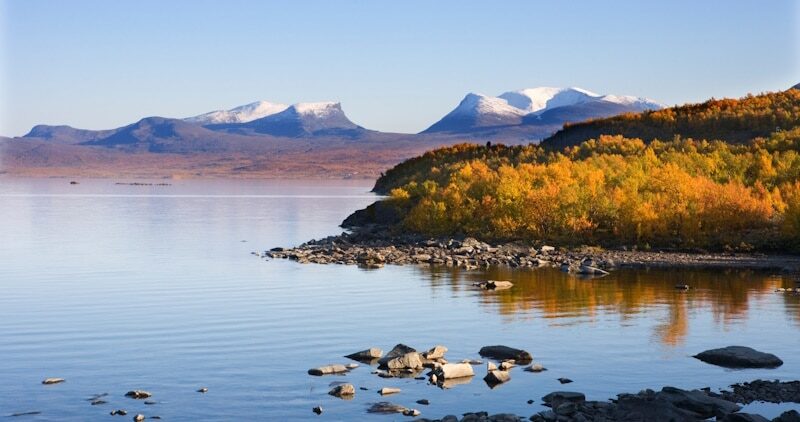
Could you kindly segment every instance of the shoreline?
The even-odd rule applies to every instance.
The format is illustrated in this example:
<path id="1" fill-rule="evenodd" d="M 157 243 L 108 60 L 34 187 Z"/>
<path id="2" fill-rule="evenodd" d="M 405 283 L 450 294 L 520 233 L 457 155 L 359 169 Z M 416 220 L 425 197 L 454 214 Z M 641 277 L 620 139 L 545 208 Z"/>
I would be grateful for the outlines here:
<path id="1" fill-rule="evenodd" d="M 800 255 L 727 252 L 716 253 L 704 252 L 607 250 L 596 248 L 571 249 L 546 245 L 536 247 L 520 242 L 491 244 L 471 238 L 424 239 L 413 235 L 391 236 L 383 232 L 365 231 L 354 231 L 307 242 L 295 247 L 276 247 L 264 252 L 252 252 L 256 256 L 279 259 L 288 259 L 303 263 L 357 265 L 366 268 L 380 268 L 386 265 L 428 264 L 462 268 L 469 270 L 494 266 L 504 266 L 515 268 L 559 267 L 565 272 L 589 276 L 601 276 L 617 269 L 645 269 L 649 268 L 686 269 L 740 269 L 781 271 L 792 274 L 800 274 Z"/>

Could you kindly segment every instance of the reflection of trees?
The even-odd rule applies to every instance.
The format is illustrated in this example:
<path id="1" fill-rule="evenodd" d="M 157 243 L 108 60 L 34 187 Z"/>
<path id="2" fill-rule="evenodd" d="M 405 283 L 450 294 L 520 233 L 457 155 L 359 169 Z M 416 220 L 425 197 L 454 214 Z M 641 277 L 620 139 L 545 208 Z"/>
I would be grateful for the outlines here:
<path id="1" fill-rule="evenodd" d="M 655 327 L 655 336 L 666 345 L 679 345 L 689 332 L 689 318 L 694 308 L 709 308 L 715 321 L 728 326 L 747 317 L 750 300 L 766 294 L 773 295 L 777 287 L 794 287 L 794 281 L 769 274 L 749 271 L 621 270 L 601 279 L 581 279 L 550 268 L 531 270 L 514 270 L 507 268 L 493 268 L 483 272 L 468 272 L 440 267 L 429 269 L 432 283 L 438 289 L 448 285 L 454 295 L 474 281 L 490 279 L 512 281 L 515 288 L 497 292 L 480 292 L 479 303 L 485 307 L 495 309 L 501 315 L 512 317 L 537 317 L 553 319 L 559 324 L 567 322 L 564 318 L 571 318 L 571 323 L 581 318 L 589 320 L 606 311 L 617 313 L 623 321 L 648 310 L 667 309 L 665 322 Z M 800 296 L 786 294 L 786 312 L 796 322 L 800 322 Z M 688 284 L 693 288 L 688 291 L 675 290 L 675 284 Z"/>

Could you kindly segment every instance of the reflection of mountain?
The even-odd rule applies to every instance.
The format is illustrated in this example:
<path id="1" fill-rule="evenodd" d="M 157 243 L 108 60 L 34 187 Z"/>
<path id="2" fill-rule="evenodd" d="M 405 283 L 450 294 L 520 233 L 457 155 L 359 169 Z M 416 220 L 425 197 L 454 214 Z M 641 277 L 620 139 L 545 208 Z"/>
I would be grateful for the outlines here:
<path id="1" fill-rule="evenodd" d="M 446 283 L 453 292 L 467 290 L 472 282 L 486 279 L 509 280 L 515 284 L 512 289 L 495 292 L 476 291 L 481 306 L 496 310 L 500 315 L 544 318 L 552 320 L 552 325 L 579 324 L 597 318 L 600 314 L 617 313 L 623 321 L 648 311 L 660 323 L 656 325 L 654 335 L 663 345 L 679 346 L 690 332 L 690 317 L 695 309 L 708 308 L 716 322 L 727 326 L 747 318 L 752 302 L 766 296 L 781 295 L 787 313 L 792 320 L 800 325 L 800 296 L 774 292 L 778 287 L 794 287 L 794 281 L 779 276 L 749 271 L 667 271 L 619 270 L 604 278 L 587 280 L 568 275 L 556 269 L 547 268 L 528 271 L 494 268 L 484 272 L 465 272 L 458 269 L 436 268 L 430 270 L 439 273 L 437 287 Z M 688 284 L 693 288 L 688 291 L 675 290 L 675 284 Z"/>

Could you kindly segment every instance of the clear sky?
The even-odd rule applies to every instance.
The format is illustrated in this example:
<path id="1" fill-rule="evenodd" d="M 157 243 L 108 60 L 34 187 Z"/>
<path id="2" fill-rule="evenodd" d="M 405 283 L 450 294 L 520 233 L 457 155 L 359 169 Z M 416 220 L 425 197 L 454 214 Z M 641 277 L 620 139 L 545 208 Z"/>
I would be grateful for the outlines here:
<path id="1" fill-rule="evenodd" d="M 263 99 L 287 103 L 327 100 L 340 101 L 349 117 L 361 126 L 384 131 L 419 132 L 447 113 L 470 91 L 496 95 L 505 91 L 538 86 L 579 86 L 596 92 L 645 96 L 670 104 L 784 89 L 800 81 L 800 9 L 794 0 L 756 1 L 475 1 L 194 1 L 126 0 L 114 1 L 0 0 L 0 135 L 22 135 L 38 122 L 96 129 L 118 127 L 148 116 L 183 117 Z"/>

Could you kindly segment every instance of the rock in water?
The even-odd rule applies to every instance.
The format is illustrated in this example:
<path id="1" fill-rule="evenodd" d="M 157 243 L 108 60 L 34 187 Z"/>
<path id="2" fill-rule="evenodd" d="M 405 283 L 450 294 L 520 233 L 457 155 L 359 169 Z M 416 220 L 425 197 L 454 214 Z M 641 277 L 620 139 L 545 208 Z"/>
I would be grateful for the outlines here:
<path id="1" fill-rule="evenodd" d="M 133 390 L 126 393 L 125 396 L 130 398 L 137 399 L 144 399 L 149 398 L 153 395 L 152 394 L 146 391 L 142 390 Z"/>
<path id="2" fill-rule="evenodd" d="M 416 352 L 416 349 L 410 347 L 403 344 L 397 344 L 384 356 L 377 361 L 381 367 L 386 367 L 386 364 L 393 359 L 400 357 L 408 353 Z"/>
<path id="3" fill-rule="evenodd" d="M 110 415 L 115 416 L 120 415 L 118 416 L 123 416 L 127 415 L 127 411 L 126 411 L 122 409 L 118 409 L 110 412 Z"/>
<path id="4" fill-rule="evenodd" d="M 404 407 L 393 403 L 387 402 L 379 402 L 371 405 L 367 410 L 368 413 L 377 413 L 381 414 L 398 413 L 402 413 L 407 409 Z"/>
<path id="5" fill-rule="evenodd" d="M 382 350 L 378 348 L 370 348 L 364 350 L 347 355 L 344 357 L 351 359 L 364 362 L 365 361 L 370 361 L 381 358 L 383 354 Z"/>
<path id="6" fill-rule="evenodd" d="M 424 358 L 430 360 L 434 360 L 443 358 L 445 353 L 448 351 L 447 347 L 441 345 L 437 345 L 432 348 L 423 354 Z"/>
<path id="7" fill-rule="evenodd" d="M 493 346 L 486 346 L 480 349 L 479 353 L 481 356 L 501 360 L 512 359 L 520 363 L 527 363 L 531 362 L 533 358 L 531 354 L 524 350 L 501 345 L 497 345 Z"/>
<path id="8" fill-rule="evenodd" d="M 760 415 L 747 413 L 732 413 L 727 415 L 720 420 L 723 422 L 771 422 L 764 417 Z"/>
<path id="9" fill-rule="evenodd" d="M 196 391 L 200 393 L 206 393 L 208 392 L 208 388 L 203 387 L 197 390 Z"/>
<path id="10" fill-rule="evenodd" d="M 335 364 L 337 365 L 328 365 L 316 368 L 309 369 L 308 374 L 317 376 L 333 374 L 342 373 L 349 371 L 345 365 Z"/>
<path id="11" fill-rule="evenodd" d="M 141 422 L 145 420 L 145 416 L 141 414 L 138 414 L 134 416 L 133 419 L 134 422 Z"/>
<path id="12" fill-rule="evenodd" d="M 558 378 L 557 380 L 562 384 L 572 383 L 573 381 L 571 379 L 567 378 Z"/>
<path id="13" fill-rule="evenodd" d="M 740 346 L 729 346 L 723 348 L 707 350 L 695 356 L 694 357 L 704 362 L 728 368 L 775 368 L 782 365 L 783 361 L 773 354 L 758 351 L 748 347 Z"/>
<path id="14" fill-rule="evenodd" d="M 488 372 L 486 376 L 484 377 L 484 381 L 492 388 L 497 385 L 504 383 L 510 380 L 510 376 L 508 371 L 497 370 L 493 370 Z"/>
<path id="15" fill-rule="evenodd" d="M 401 392 L 401 389 L 397 388 L 389 387 L 384 387 L 379 390 L 379 394 L 381 395 L 385 395 L 394 394 Z"/>
<path id="16" fill-rule="evenodd" d="M 415 352 L 410 352 L 398 357 L 394 358 L 386 363 L 386 367 L 391 370 L 392 369 L 418 369 L 424 367 L 421 359 L 419 353 Z"/>
<path id="17" fill-rule="evenodd" d="M 343 397 L 353 397 L 355 394 L 355 387 L 351 384 L 343 384 L 337 386 L 330 390 L 328 394 L 333 396 L 342 398 Z"/>
<path id="18" fill-rule="evenodd" d="M 323 411 L 321 406 L 315 406 L 312 410 L 315 414 L 320 415 L 322 412 Z"/>
<path id="19" fill-rule="evenodd" d="M 439 366 L 432 371 L 431 379 L 434 384 L 437 381 L 445 381 L 449 379 L 461 378 L 474 376 L 474 371 L 472 365 L 465 363 L 450 363 Z M 432 380 L 435 375 L 436 381 Z"/>
<path id="20" fill-rule="evenodd" d="M 47 378 L 42 381 L 42 384 L 46 385 L 50 385 L 57 384 L 65 382 L 65 379 L 61 378 Z"/>
<path id="21" fill-rule="evenodd" d="M 408 416 L 415 417 L 420 415 L 421 413 L 419 410 L 415 409 L 406 409 L 402 412 L 404 416 Z"/>

